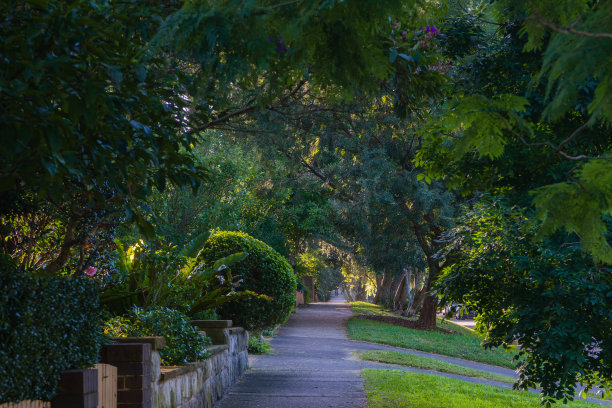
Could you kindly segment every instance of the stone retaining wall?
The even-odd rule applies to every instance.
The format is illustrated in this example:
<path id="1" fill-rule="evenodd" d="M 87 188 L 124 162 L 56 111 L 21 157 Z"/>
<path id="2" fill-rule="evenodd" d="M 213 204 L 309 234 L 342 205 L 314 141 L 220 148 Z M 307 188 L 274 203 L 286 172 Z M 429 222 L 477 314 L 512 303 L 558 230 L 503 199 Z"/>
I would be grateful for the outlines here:
<path id="1" fill-rule="evenodd" d="M 209 408 L 223 396 L 229 386 L 235 382 L 246 369 L 248 365 L 248 356 L 247 352 L 248 340 L 248 332 L 240 328 L 217 329 L 220 335 L 227 338 L 227 343 L 211 346 L 208 349 L 211 355 L 207 360 L 178 367 L 154 367 L 152 404 L 153 408 Z M 210 336 L 211 329 L 207 329 L 206 334 Z"/>

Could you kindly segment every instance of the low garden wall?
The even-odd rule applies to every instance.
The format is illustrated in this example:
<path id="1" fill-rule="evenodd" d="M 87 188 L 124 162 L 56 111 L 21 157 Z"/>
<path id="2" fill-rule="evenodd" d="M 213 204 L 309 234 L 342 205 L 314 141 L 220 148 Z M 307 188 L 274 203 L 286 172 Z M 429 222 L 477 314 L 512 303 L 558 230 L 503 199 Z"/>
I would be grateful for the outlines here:
<path id="1" fill-rule="evenodd" d="M 207 348 L 211 356 L 207 360 L 178 367 L 161 367 L 159 372 L 155 373 L 152 402 L 152 406 L 156 408 L 191 408 L 210 407 L 223 396 L 228 387 L 236 381 L 248 366 L 248 356 L 247 352 L 248 340 L 248 332 L 241 328 L 218 328 L 208 327 L 205 331 L 207 336 L 219 340 L 223 340 L 225 344 L 217 344 Z"/>
<path id="2" fill-rule="evenodd" d="M 192 321 L 193 324 L 203 330 L 202 334 L 211 338 L 215 344 L 207 348 L 211 356 L 206 360 L 181 366 L 161 366 L 161 360 L 158 351 L 166 345 L 162 338 L 157 337 L 145 338 L 119 338 L 117 343 L 103 346 L 101 357 L 104 363 L 116 366 L 118 370 L 117 408 L 124 408 L 179 408 L 212 407 L 224 394 L 229 386 L 235 382 L 246 369 L 248 365 L 248 332 L 238 327 L 231 327 L 231 321 Z"/>

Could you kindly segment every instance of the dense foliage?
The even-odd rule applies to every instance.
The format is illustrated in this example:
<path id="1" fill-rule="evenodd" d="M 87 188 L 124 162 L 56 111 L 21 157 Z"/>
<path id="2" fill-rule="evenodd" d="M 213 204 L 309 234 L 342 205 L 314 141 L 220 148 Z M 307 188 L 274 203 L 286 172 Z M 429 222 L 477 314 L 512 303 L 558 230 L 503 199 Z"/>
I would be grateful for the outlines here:
<path id="1" fill-rule="evenodd" d="M 209 264 L 222 257 L 239 252 L 245 252 L 249 255 L 242 261 L 233 267 L 233 273 L 241 279 L 241 287 L 259 294 L 269 296 L 272 300 L 257 298 L 252 296 L 226 303 L 219 308 L 219 312 L 222 317 L 233 320 L 235 324 L 243 326 L 249 329 L 265 329 L 284 322 L 289 316 L 295 305 L 296 279 L 291 267 L 283 257 L 266 244 L 240 232 L 218 231 L 212 233 L 206 242 L 200 254 L 199 259 Z"/>
<path id="2" fill-rule="evenodd" d="M 2 265 L 0 275 L 0 339 L 0 403 L 25 400 L 50 400 L 56 392 L 56 386 L 62 372 L 69 369 L 89 367 L 97 362 L 100 339 L 98 335 L 99 314 L 97 286 L 94 282 L 83 279 L 71 279 L 64 277 L 34 277 L 14 268 L 8 263 Z"/>
<path id="3" fill-rule="evenodd" d="M 188 317 L 178 311 L 163 307 L 158 307 L 148 310 L 144 310 L 136 307 L 125 317 L 115 317 L 105 322 L 104 329 L 105 334 L 112 337 L 147 336 L 164 336 L 167 345 L 159 351 L 162 365 L 179 365 L 189 362 L 202 360 L 208 357 L 206 346 L 211 344 L 210 338 L 200 336 L 195 327 L 192 326 Z"/>
<path id="4" fill-rule="evenodd" d="M 134 221 L 146 232 L 152 233 L 136 200 L 148 196 L 154 188 L 163 190 L 167 182 L 196 188 L 206 174 L 194 161 L 190 151 L 196 138 L 185 133 L 182 111 L 185 105 L 175 61 L 144 50 L 155 33 L 166 10 L 151 3 L 73 0 L 69 1 L 18 1 L 3 2 L 0 11 L 5 18 L 0 28 L 2 37 L 0 70 L 2 81 L 0 99 L 6 108 L 0 116 L 4 149 L 1 153 L 0 188 L 3 197 L 0 213 L 10 219 L 44 214 L 58 221 L 43 229 L 57 236 L 56 250 L 38 266 L 56 272 L 68 261 L 73 251 L 87 247 L 97 232 L 110 229 L 121 220 Z"/>
<path id="5" fill-rule="evenodd" d="M 609 388 L 612 378 L 608 364 L 610 329 L 610 232 L 610 159 L 609 98 L 601 97 L 610 84 L 610 73 L 600 68 L 608 64 L 612 42 L 609 3 L 581 1 L 568 3 L 499 0 L 489 7 L 455 10 L 445 23 L 444 54 L 450 59 L 452 92 L 437 108 L 426 129 L 416 163 L 426 169 L 428 175 L 443 181 L 469 200 L 456 220 L 457 226 L 441 236 L 446 245 L 437 252 L 449 261 L 438 287 L 446 303 L 461 303 L 479 312 L 479 327 L 488 346 L 519 346 L 524 353 L 519 388 L 541 386 L 546 401 L 573 397 L 575 383 Z"/>
<path id="6" fill-rule="evenodd" d="M 485 24 L 475 15 L 465 15 L 462 22 L 471 32 L 470 40 L 460 48 L 454 43 L 452 53 L 465 52 L 464 57 L 457 59 L 453 92 L 423 141 L 431 150 L 422 164 L 430 169 L 430 175 L 453 180 L 453 184 L 472 187 L 507 181 L 514 187 L 525 187 L 526 182 L 533 180 L 532 193 L 533 216 L 541 225 L 539 239 L 563 232 L 577 236 L 583 248 L 599 263 L 612 263 L 612 250 L 607 235 L 612 199 L 610 189 L 612 172 L 610 126 L 612 115 L 610 92 L 612 77 L 609 70 L 612 41 L 611 5 L 607 2 L 576 1 L 571 3 L 498 0 L 492 3 L 498 17 L 499 35 L 487 35 Z M 459 169 L 469 171 L 469 178 L 450 171 Z M 465 169 L 467 163 L 478 164 L 473 171 Z M 516 155 L 518 150 L 523 150 L 523 156 Z M 544 175 L 539 181 L 533 175 Z"/>
<path id="7" fill-rule="evenodd" d="M 209 234 L 205 233 L 180 248 L 152 240 L 147 242 L 140 240 L 127 248 L 117 240 L 112 264 L 106 266 L 117 270 L 99 277 L 102 281 L 101 304 L 109 312 L 121 315 L 131 310 L 133 305 L 146 309 L 161 306 L 176 309 L 191 316 L 204 313 L 215 315 L 215 308 L 227 302 L 243 297 L 267 299 L 267 297 L 242 288 L 239 280 L 232 275 L 231 267 L 245 259 L 249 255 L 243 252 L 232 254 L 214 261 L 209 266 L 197 261 L 197 256 Z"/>
<path id="8" fill-rule="evenodd" d="M 477 329 L 485 335 L 484 346 L 514 347 L 517 342 L 520 346 L 519 358 L 526 357 L 520 368 L 519 388 L 542 386 L 547 396 L 557 398 L 573 395 L 575 384 L 579 382 L 588 387 L 610 385 L 612 348 L 612 318 L 609 306 L 612 301 L 612 269 L 596 265 L 575 247 L 559 243 L 545 246 L 533 243 L 535 232 L 521 211 L 507 207 L 498 201 L 489 205 L 478 205 L 464 216 L 460 225 L 448 233 L 449 244 L 453 249 L 454 264 L 444 272 L 439 282 L 439 288 L 448 298 L 462 303 L 464 308 L 477 311 Z"/>

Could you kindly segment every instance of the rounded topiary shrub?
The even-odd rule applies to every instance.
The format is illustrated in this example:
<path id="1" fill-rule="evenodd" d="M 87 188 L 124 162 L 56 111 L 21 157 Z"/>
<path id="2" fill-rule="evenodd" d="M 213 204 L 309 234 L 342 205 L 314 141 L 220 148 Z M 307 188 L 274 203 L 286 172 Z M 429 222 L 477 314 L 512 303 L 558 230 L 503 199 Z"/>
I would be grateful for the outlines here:
<path id="1" fill-rule="evenodd" d="M 247 252 L 248 256 L 243 260 L 231 266 L 232 276 L 241 276 L 242 282 L 239 291 L 248 290 L 271 297 L 271 301 L 249 297 L 239 299 L 223 304 L 217 312 L 224 318 L 233 320 L 235 325 L 243 326 L 248 329 L 263 329 L 272 327 L 285 321 L 289 316 L 295 304 L 296 278 L 290 265 L 281 255 L 268 245 L 242 232 L 217 231 L 212 233 L 206 242 L 200 254 L 200 260 L 211 266 L 216 260 L 240 252 Z"/>

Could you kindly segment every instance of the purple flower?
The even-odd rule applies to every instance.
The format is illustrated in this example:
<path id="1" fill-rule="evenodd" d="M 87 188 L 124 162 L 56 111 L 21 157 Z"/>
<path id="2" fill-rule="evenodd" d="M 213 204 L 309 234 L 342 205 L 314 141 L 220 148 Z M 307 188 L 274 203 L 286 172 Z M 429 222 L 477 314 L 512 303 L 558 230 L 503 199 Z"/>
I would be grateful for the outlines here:
<path id="1" fill-rule="evenodd" d="M 277 51 L 282 52 L 286 51 L 287 49 L 282 38 L 278 38 L 270 37 L 268 39 L 269 42 L 275 43 L 277 44 L 276 49 Z"/>
<path id="2" fill-rule="evenodd" d="M 96 275 L 98 269 L 96 267 L 90 266 L 84 270 L 84 273 L 88 276 L 92 277 L 92 276 Z"/>

